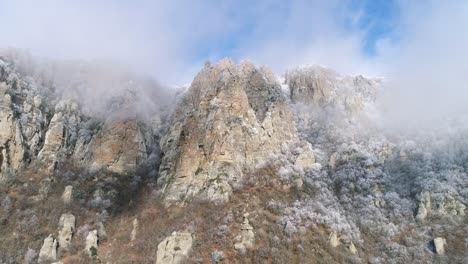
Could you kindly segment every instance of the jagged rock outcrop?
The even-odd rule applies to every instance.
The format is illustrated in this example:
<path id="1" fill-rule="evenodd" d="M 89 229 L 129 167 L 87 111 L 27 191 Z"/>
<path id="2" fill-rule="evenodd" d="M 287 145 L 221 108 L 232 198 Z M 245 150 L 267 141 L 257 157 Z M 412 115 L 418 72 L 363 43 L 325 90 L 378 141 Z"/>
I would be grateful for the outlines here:
<path id="1" fill-rule="evenodd" d="M 0 159 L 0 182 L 4 182 L 12 178 L 27 164 L 30 157 L 36 155 L 41 147 L 44 136 L 44 128 L 46 123 L 47 105 L 42 102 L 42 97 L 50 92 L 50 90 L 37 84 L 33 78 L 22 78 L 15 70 L 13 62 L 6 58 L 0 56 Z"/>
<path id="2" fill-rule="evenodd" d="M 53 175 L 56 169 L 65 164 L 95 170 L 103 169 L 120 174 L 135 172 L 139 164 L 146 162 L 152 153 L 152 159 L 158 161 L 158 147 L 153 147 L 160 138 L 161 122 L 152 122 L 160 119 L 159 108 L 153 105 L 135 91 L 135 87 L 152 85 L 136 78 L 130 81 L 134 76 L 118 76 L 109 69 L 100 69 L 98 75 L 86 72 L 80 81 L 66 80 L 75 77 L 71 72 L 63 73 L 63 77 L 48 73 L 47 69 L 35 69 L 30 65 L 20 65 L 21 63 L 6 57 L 0 57 L 0 183 L 11 179 L 26 167 L 37 169 L 41 175 Z M 102 99 L 98 107 L 89 103 L 95 102 L 86 97 L 88 87 L 83 87 L 85 83 L 92 87 L 119 86 L 119 90 L 115 91 L 111 97 Z M 148 106 L 152 109 L 142 109 Z"/>
<path id="3" fill-rule="evenodd" d="M 188 260 L 190 253 L 192 249 L 193 242 L 193 238 L 191 234 L 187 232 L 173 232 L 170 236 L 165 239 L 158 245 L 157 254 L 156 264 L 179 264 L 184 263 Z"/>
<path id="4" fill-rule="evenodd" d="M 45 238 L 39 254 L 38 263 L 46 263 L 53 262 L 57 260 L 57 254 L 58 240 L 54 239 L 52 235 L 50 235 L 46 238 Z"/>
<path id="5" fill-rule="evenodd" d="M 71 243 L 75 229 L 75 224 L 76 220 L 74 215 L 70 214 L 64 214 L 60 217 L 59 226 L 59 231 L 58 235 L 59 249 L 60 251 L 64 251 L 68 250 L 71 244 Z"/>
<path id="6" fill-rule="evenodd" d="M 173 115 L 171 127 L 161 142 L 161 148 L 164 154 L 161 166 L 159 183 L 164 190 L 165 200 L 170 203 L 184 201 L 197 197 L 219 202 L 227 201 L 234 185 L 238 184 L 247 170 L 253 169 L 263 162 L 282 145 L 296 138 L 292 115 L 279 84 L 268 70 L 262 68 L 258 69 L 246 61 L 237 66 L 228 58 L 214 66 L 208 65 L 197 75 L 188 91 L 184 94 Z"/>
<path id="7" fill-rule="evenodd" d="M 46 128 L 44 144 L 39 153 L 38 154 L 37 160 L 42 166 L 45 169 L 50 173 L 54 171 L 58 164 L 60 162 L 67 158 L 73 151 L 77 140 L 79 136 L 80 123 L 82 117 L 77 103 L 73 100 L 61 100 L 55 105 L 54 114 L 49 124 L 48 128 Z"/>

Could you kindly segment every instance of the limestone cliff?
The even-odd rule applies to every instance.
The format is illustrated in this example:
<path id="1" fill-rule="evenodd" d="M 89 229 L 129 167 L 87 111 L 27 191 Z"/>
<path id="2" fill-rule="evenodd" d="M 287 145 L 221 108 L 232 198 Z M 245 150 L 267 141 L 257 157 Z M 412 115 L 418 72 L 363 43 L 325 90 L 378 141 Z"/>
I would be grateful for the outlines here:
<path id="1" fill-rule="evenodd" d="M 161 142 L 161 148 L 164 154 L 160 170 L 159 184 L 163 186 L 165 199 L 169 202 L 190 200 L 194 197 L 200 197 L 215 201 L 227 201 L 232 190 L 239 182 L 247 170 L 252 169 L 261 164 L 282 145 L 296 137 L 292 115 L 279 84 L 267 69 L 255 67 L 247 61 L 236 66 L 229 58 L 216 65 L 207 65 L 195 78 L 187 92 L 183 95 L 175 111 L 171 127 Z"/>

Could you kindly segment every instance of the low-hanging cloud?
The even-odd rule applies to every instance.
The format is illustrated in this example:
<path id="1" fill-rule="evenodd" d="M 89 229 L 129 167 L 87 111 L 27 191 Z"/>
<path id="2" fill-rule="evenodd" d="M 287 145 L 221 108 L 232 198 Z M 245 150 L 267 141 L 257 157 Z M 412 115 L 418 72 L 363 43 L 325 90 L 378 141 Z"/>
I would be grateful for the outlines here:
<path id="1" fill-rule="evenodd" d="M 387 85 L 385 89 L 383 100 L 383 107 L 389 122 L 394 125 L 417 128 L 438 125 L 444 126 L 447 119 L 454 119 L 465 118 L 468 108 L 468 49 L 468 32 L 466 28 L 468 21 L 468 3 L 464 1 L 431 1 L 423 3 L 401 3 L 401 18 L 398 29 L 402 39 L 395 45 L 385 45 L 383 39 L 380 53 L 382 63 L 386 63 L 386 71 Z"/>

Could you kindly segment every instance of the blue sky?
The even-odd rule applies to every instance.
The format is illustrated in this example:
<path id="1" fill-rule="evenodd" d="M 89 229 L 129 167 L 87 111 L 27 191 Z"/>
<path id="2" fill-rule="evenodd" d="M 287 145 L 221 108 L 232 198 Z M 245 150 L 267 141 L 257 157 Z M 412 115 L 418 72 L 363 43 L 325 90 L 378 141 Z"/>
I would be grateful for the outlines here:
<path id="1" fill-rule="evenodd" d="M 397 37 L 394 28 L 398 20 L 399 12 L 399 6 L 397 1 L 393 0 L 354 0 L 350 1 L 342 1 L 337 4 L 345 6 L 345 10 L 349 11 L 348 17 L 336 17 L 336 23 L 340 24 L 347 31 L 363 31 L 363 40 L 361 50 L 367 56 L 372 56 L 376 55 L 376 42 L 381 38 L 389 38 L 397 42 Z M 235 57 L 236 49 L 245 45 L 244 41 L 250 37 L 249 34 L 258 34 L 254 29 L 255 25 L 258 21 L 258 17 L 243 9 L 231 11 L 230 15 L 242 17 L 237 29 L 227 36 L 223 36 L 212 42 L 202 43 L 195 51 L 192 58 L 198 60 L 210 57 L 213 54 L 222 54 Z M 287 1 L 271 1 L 265 12 L 275 15 L 276 20 L 269 27 L 279 30 L 284 26 L 281 22 L 287 19 L 291 15 L 291 3 Z M 302 34 L 307 34 L 307 28 L 296 35 L 298 40 Z M 314 8 L 313 5 L 307 6 L 304 13 L 308 12 L 307 7 Z"/>
<path id="2" fill-rule="evenodd" d="M 352 3 L 353 8 L 358 11 L 362 9 L 362 16 L 358 24 L 361 29 L 366 30 L 363 47 L 363 52 L 368 55 L 376 55 L 376 41 L 382 38 L 390 38 L 397 42 L 396 32 L 394 32 L 395 26 L 398 20 L 399 14 L 399 7 L 398 2 L 391 0 L 367 0 L 365 1 L 353 0 Z"/>

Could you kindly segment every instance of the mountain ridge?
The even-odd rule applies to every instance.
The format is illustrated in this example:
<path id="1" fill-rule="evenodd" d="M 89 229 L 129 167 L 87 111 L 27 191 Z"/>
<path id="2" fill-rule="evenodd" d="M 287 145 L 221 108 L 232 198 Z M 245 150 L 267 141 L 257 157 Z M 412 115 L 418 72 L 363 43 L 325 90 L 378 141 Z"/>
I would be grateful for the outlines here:
<path id="1" fill-rule="evenodd" d="M 465 131 L 460 131 L 459 138 L 441 138 L 438 150 L 419 141 L 397 140 L 386 136 L 377 125 L 376 102 L 382 89 L 382 79 L 342 75 L 322 66 L 302 66 L 288 70 L 283 83 L 268 69 L 248 62 L 235 63 L 227 58 L 214 65 L 206 64 L 186 90 L 178 93 L 165 90 L 155 82 L 133 76 L 110 73 L 91 67 L 89 75 L 73 70 L 65 75 L 66 82 L 54 83 L 52 75 L 21 72 L 12 58 L 0 57 L 0 171 L 2 240 L 0 244 L 0 263 L 52 263 L 127 262 L 150 263 L 239 263 L 320 263 L 463 262 L 466 245 L 462 240 L 467 231 L 465 212 L 468 199 L 468 185 Z M 284 85 L 290 93 L 283 93 Z"/>

